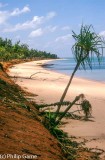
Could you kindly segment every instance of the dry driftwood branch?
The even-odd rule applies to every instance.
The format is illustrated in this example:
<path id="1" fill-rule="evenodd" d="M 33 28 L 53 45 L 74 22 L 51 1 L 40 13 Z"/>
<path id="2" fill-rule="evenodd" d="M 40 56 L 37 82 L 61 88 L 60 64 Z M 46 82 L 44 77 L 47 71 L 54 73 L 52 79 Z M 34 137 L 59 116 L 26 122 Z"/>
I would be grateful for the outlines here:
<path id="1" fill-rule="evenodd" d="M 37 72 L 33 74 L 30 76 L 30 80 L 32 77 L 33 76 L 40 73 L 48 74 L 50 73 L 42 72 Z"/>

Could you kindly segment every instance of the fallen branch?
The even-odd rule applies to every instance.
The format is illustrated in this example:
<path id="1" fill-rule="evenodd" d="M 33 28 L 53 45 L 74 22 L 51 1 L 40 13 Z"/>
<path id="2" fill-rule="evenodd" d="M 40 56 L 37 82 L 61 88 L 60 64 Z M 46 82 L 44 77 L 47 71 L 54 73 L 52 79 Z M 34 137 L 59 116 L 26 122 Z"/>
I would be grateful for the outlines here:
<path id="1" fill-rule="evenodd" d="M 71 104 L 71 102 L 69 101 L 64 101 L 63 103 L 57 102 L 49 104 L 36 104 L 36 106 L 38 109 L 46 107 L 54 106 L 58 106 L 60 104 L 62 106 L 67 106 Z M 81 103 L 75 103 L 75 105 L 81 105 Z"/>
<path id="2" fill-rule="evenodd" d="M 40 73 L 48 74 L 50 73 L 41 72 L 37 72 L 33 74 L 30 76 L 30 80 L 32 77 L 33 76 Z"/>

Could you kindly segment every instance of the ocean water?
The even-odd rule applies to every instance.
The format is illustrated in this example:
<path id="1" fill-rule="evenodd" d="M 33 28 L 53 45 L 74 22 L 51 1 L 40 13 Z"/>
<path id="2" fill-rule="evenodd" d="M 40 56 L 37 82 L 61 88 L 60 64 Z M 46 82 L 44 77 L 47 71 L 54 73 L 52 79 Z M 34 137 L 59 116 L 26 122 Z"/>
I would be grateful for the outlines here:
<path id="1" fill-rule="evenodd" d="M 81 66 L 80 69 L 76 72 L 75 76 L 78 77 L 87 79 L 92 80 L 103 82 L 105 82 L 105 56 L 102 60 L 100 66 L 96 58 L 93 59 L 93 65 L 92 70 L 87 66 L 86 65 L 86 70 L 84 70 Z M 73 59 L 75 58 L 67 58 L 65 59 L 56 60 L 46 63 L 49 65 L 45 65 L 45 68 L 55 71 L 69 75 L 71 74 L 76 64 L 75 60 Z"/>

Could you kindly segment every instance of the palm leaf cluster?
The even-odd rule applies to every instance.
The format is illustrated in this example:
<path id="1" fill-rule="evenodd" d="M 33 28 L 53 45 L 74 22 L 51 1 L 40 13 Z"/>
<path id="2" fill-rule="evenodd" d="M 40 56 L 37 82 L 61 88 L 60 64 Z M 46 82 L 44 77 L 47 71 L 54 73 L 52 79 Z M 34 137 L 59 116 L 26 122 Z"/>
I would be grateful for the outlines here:
<path id="1" fill-rule="evenodd" d="M 75 41 L 75 43 L 72 47 L 72 51 L 74 56 L 77 63 L 81 64 L 81 66 L 85 69 L 86 69 L 86 65 L 88 65 L 92 70 L 92 64 L 94 56 L 96 56 L 98 60 L 99 63 L 99 65 L 103 55 L 103 41 L 101 37 L 95 33 L 93 28 L 92 25 L 86 26 L 88 25 L 83 26 L 82 24 L 80 31 L 80 32 L 81 33 L 77 34 L 73 31 L 72 30 L 73 34 L 74 35 L 72 35 Z"/>
<path id="2" fill-rule="evenodd" d="M 72 47 L 72 52 L 76 61 L 76 65 L 71 75 L 67 85 L 60 99 L 60 103 L 58 105 L 55 116 L 55 120 L 56 120 L 58 124 L 59 122 L 71 108 L 78 100 L 79 99 L 83 98 L 81 94 L 78 96 L 76 96 L 74 100 L 69 104 L 65 110 L 63 115 L 62 116 L 58 118 L 58 117 L 60 110 L 65 98 L 72 81 L 75 74 L 78 69 L 79 69 L 82 65 L 83 69 L 87 69 L 87 67 L 88 65 L 91 70 L 93 66 L 93 62 L 94 58 L 100 63 L 103 58 L 103 51 L 105 44 L 105 43 L 104 39 L 97 34 L 95 32 L 92 25 L 82 25 L 80 29 L 80 30 L 79 34 L 76 34 L 73 30 L 73 35 L 72 35 L 75 41 L 74 45 Z M 82 101 L 81 109 L 82 109 L 86 117 L 88 117 L 91 113 L 91 105 L 89 101 L 85 100 L 86 101 Z"/>
<path id="3" fill-rule="evenodd" d="M 85 99 L 85 101 L 84 99 L 80 106 L 85 115 L 85 118 L 89 118 L 87 117 L 91 116 L 92 107 L 89 101 Z"/>

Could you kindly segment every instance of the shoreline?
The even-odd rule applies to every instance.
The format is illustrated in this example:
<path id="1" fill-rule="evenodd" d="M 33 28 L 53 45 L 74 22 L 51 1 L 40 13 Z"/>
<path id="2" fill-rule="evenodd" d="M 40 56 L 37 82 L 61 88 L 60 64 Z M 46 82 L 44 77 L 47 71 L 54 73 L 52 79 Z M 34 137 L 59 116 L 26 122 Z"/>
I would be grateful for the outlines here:
<path id="1" fill-rule="evenodd" d="M 103 88 L 105 86 L 105 82 L 100 82 L 102 81 L 88 79 L 79 77 L 74 75 L 74 78 L 73 79 L 77 81 L 79 80 L 85 82 L 89 83 L 93 83 L 97 85 L 97 84 L 100 85 L 104 85 Z M 48 62 L 54 61 L 56 60 L 48 60 L 47 62 L 47 60 L 39 66 L 41 67 L 41 68 L 49 72 L 56 73 L 60 75 L 62 75 L 68 77 L 68 81 L 70 77 L 71 76 L 65 73 L 62 73 L 58 71 L 45 68 L 46 67 L 42 66 Z M 61 59 L 56 59 L 59 60 Z M 42 59 L 42 61 L 43 61 L 43 60 Z M 67 84 L 67 83 L 66 82 L 66 84 Z M 65 86 L 66 88 L 66 85 Z M 105 99 L 105 96 L 104 97 Z M 101 99 L 102 99 L 102 98 L 101 97 Z"/>
<path id="2" fill-rule="evenodd" d="M 68 123 L 61 127 L 61 128 L 71 136 L 75 136 L 81 142 L 83 142 L 85 138 L 86 140 L 85 146 L 89 148 L 97 148 L 105 150 L 105 117 L 105 107 L 104 109 L 105 101 L 105 84 L 98 82 L 90 81 L 75 77 L 70 88 L 66 97 L 66 100 L 70 100 L 74 99 L 74 97 L 81 93 L 85 93 L 86 97 L 91 103 L 93 107 L 92 116 L 95 118 L 91 119 L 94 121 L 83 121 L 70 119 L 64 120 Z M 38 63 L 43 64 L 53 60 L 40 60 L 42 61 L 27 62 L 23 64 L 14 65 L 14 67 L 9 69 L 9 75 L 14 76 L 18 75 L 18 76 L 22 78 L 16 78 L 16 83 L 21 86 L 24 90 L 37 94 L 39 96 L 33 97 L 37 104 L 38 103 L 50 103 L 59 101 L 60 98 L 62 94 L 69 79 L 69 76 L 59 73 L 53 71 L 47 70 L 38 64 Z M 32 78 L 33 79 L 25 79 L 28 77 L 33 74 L 34 74 Z"/>
<path id="3" fill-rule="evenodd" d="M 70 74 L 68 74 L 54 70 L 52 70 L 49 68 L 44 67 L 44 65 L 46 66 L 49 65 L 47 66 L 52 65 L 53 65 L 53 63 L 51 64 L 46 64 L 46 61 L 45 63 L 41 65 L 44 69 L 52 72 L 56 72 L 56 73 L 65 75 L 70 77 Z M 103 81 L 96 80 L 82 77 L 80 77 L 76 75 L 74 75 L 74 78 L 81 79 L 88 81 L 92 82 L 90 81 L 95 82 L 96 82 L 100 83 L 105 84 L 105 82 Z M 63 59 L 55 59 L 51 61 L 61 60 Z"/>

